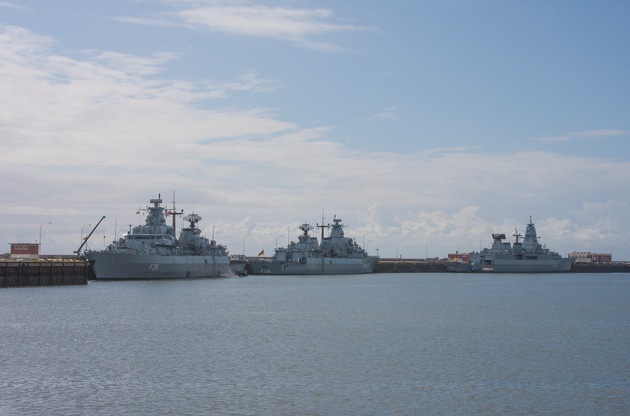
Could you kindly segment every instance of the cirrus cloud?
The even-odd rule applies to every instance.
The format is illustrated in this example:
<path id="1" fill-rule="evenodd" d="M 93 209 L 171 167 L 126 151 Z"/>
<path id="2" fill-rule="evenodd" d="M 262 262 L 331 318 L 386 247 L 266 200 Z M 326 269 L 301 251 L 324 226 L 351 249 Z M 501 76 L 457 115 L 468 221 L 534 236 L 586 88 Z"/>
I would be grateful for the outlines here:
<path id="1" fill-rule="evenodd" d="M 375 30 L 371 27 L 347 24 L 335 20 L 333 11 L 325 8 L 298 8 L 286 6 L 268 5 L 262 2 L 242 1 L 237 2 L 227 1 L 183 1 L 173 3 L 173 9 L 149 17 L 119 16 L 117 20 L 133 24 L 175 26 L 253 37 L 266 38 L 289 42 L 301 47 L 326 52 L 341 52 L 344 48 L 334 43 L 318 40 L 318 37 L 341 32 Z"/>

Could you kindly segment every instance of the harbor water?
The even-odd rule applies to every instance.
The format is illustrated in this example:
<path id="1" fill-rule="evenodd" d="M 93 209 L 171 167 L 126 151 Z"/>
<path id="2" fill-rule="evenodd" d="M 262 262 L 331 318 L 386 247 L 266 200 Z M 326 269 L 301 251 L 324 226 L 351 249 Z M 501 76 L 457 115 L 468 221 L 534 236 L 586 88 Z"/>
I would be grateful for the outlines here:
<path id="1" fill-rule="evenodd" d="M 0 289 L 0 415 L 372 415 L 630 415 L 630 274 L 546 274 L 516 275 L 423 273 L 334 276 L 253 276 L 240 278 L 167 281 L 93 281 L 84 286 Z"/>

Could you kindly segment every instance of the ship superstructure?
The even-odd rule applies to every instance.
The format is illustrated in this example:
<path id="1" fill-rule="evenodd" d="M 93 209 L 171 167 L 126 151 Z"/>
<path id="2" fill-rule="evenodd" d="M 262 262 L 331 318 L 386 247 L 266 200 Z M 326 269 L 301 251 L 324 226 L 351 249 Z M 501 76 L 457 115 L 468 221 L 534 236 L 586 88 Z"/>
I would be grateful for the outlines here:
<path id="1" fill-rule="evenodd" d="M 377 256 L 371 256 L 351 238 L 345 237 L 342 220 L 335 217 L 332 225 L 317 225 L 322 231 L 321 245 L 317 238 L 308 233 L 314 228 L 305 222 L 298 228 L 303 232 L 298 237 L 298 242 L 292 242 L 285 248 L 277 248 L 273 257 L 269 259 L 258 259 L 250 261 L 250 269 L 253 274 L 279 274 L 312 275 L 351 274 L 372 273 L 377 260 Z M 324 228 L 330 228 L 329 237 L 324 237 Z"/>
<path id="2" fill-rule="evenodd" d="M 93 261 L 93 268 L 97 279 L 165 279 L 231 276 L 239 273 L 238 266 L 236 271 L 231 267 L 229 255 L 225 246 L 217 244 L 214 239 L 210 240 L 202 236 L 197 224 L 202 218 L 194 213 L 183 217 L 190 224 L 181 231 L 178 239 L 175 235 L 175 219 L 172 226 L 166 223 L 166 210 L 162 205 L 162 198 L 158 197 L 150 200 L 151 205 L 146 208 L 145 224 L 135 226 L 125 235 L 101 251 L 89 250 L 85 254 L 88 260 Z M 169 213 L 175 215 L 175 209 Z"/>
<path id="3" fill-rule="evenodd" d="M 559 254 L 541 245 L 538 240 L 536 229 L 530 217 L 530 221 L 526 227 L 525 235 L 523 236 L 516 231 L 513 235 L 515 243 L 505 242 L 506 235 L 502 233 L 492 234 L 493 240 L 492 247 L 468 254 L 470 259 L 467 263 L 457 262 L 446 263 L 447 270 L 455 272 L 469 271 L 476 272 L 536 273 L 561 272 L 569 272 L 575 259 L 564 258 Z"/>

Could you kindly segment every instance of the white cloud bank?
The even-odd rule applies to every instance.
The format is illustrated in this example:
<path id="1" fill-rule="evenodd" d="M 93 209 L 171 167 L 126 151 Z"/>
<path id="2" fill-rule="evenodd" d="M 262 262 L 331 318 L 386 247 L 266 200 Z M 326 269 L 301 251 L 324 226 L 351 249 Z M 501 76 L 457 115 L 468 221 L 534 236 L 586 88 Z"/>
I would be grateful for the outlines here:
<path id="1" fill-rule="evenodd" d="M 628 218 L 630 163 L 541 152 L 492 154 L 445 148 L 409 154 L 348 149 L 334 139 L 334 129 L 324 127 L 305 129 L 262 107 L 239 110 L 221 108 L 221 98 L 235 91 L 262 92 L 275 86 L 251 72 L 226 84 L 209 81 L 201 84 L 160 77 L 163 65 L 179 56 L 162 52 L 145 57 L 93 51 L 76 58 L 53 53 L 54 41 L 17 27 L 1 27 L 0 32 L 0 170 L 4 178 L 0 195 L 0 229 L 5 250 L 10 242 L 35 242 L 43 223 L 43 247 L 45 253 L 69 253 L 78 246 L 81 231 L 105 214 L 107 218 L 90 243 L 95 248 L 114 238 L 117 231 L 143 220 L 133 214 L 159 193 L 170 203 L 172 190 L 177 192 L 178 207 L 201 214 L 207 235 L 214 229 L 217 240 L 230 246 L 233 251 L 254 255 L 263 248 L 271 253 L 276 240 L 284 244 L 288 238 L 295 240 L 300 222 L 320 222 L 323 209 L 328 223 L 335 213 L 348 224 L 347 234 L 385 258 L 399 253 L 405 257 L 444 256 L 449 252 L 473 250 L 488 245 L 492 231 L 510 234 L 516 228 L 523 229 L 531 214 L 544 243 L 563 254 L 568 250 L 612 251 L 615 258 L 630 259 L 630 222 Z"/>
<path id="2" fill-rule="evenodd" d="M 316 39 L 327 34 L 340 32 L 374 30 L 368 27 L 340 23 L 334 19 L 333 10 L 322 8 L 310 9 L 273 5 L 267 5 L 249 1 L 185 1 L 171 2 L 175 10 L 147 17 L 120 16 L 116 19 L 132 24 L 174 26 L 232 34 L 242 36 L 272 39 L 291 43 L 301 47 L 326 52 L 336 52 L 344 50 L 340 46 Z"/>
<path id="3" fill-rule="evenodd" d="M 621 137 L 630 138 L 630 131 L 607 129 L 596 129 L 598 130 L 593 130 L 574 132 L 556 136 L 546 136 L 535 140 L 546 143 L 561 142 L 576 141 L 599 140 Z"/>

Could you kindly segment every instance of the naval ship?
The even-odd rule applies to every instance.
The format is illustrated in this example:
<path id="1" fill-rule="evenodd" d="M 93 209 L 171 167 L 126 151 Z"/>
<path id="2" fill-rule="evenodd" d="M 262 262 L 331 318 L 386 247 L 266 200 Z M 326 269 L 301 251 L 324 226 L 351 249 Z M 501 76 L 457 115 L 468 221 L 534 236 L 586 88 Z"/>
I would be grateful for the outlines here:
<path id="1" fill-rule="evenodd" d="M 113 242 L 104 250 L 89 250 L 84 253 L 85 257 L 93 263 L 93 269 L 97 279 L 166 279 L 216 277 L 227 277 L 244 272 L 244 263 L 231 266 L 229 255 L 225 246 L 217 244 L 215 240 L 209 240 L 201 235 L 201 231 L 197 225 L 202 218 L 195 213 L 183 217 L 190 225 L 182 229 L 178 238 L 175 237 L 175 216 L 183 214 L 174 210 L 167 212 L 173 216 L 173 226 L 166 225 L 166 209 L 161 205 L 163 200 L 159 197 L 150 200 L 151 206 L 147 206 L 145 224 L 136 226 L 120 239 Z"/>
<path id="2" fill-rule="evenodd" d="M 377 260 L 377 256 L 371 256 L 352 239 L 344 236 L 342 220 L 335 217 L 332 225 L 318 225 L 317 227 L 322 229 L 321 245 L 316 237 L 309 235 L 313 227 L 305 223 L 299 227 L 303 234 L 298 236 L 298 242 L 292 242 L 285 248 L 276 248 L 273 258 L 250 260 L 250 270 L 252 274 L 291 275 L 323 275 L 372 273 Z M 330 233 L 328 237 L 324 237 L 324 228 L 330 228 Z"/>
<path id="3" fill-rule="evenodd" d="M 505 234 L 492 234 L 493 244 L 491 248 L 487 248 L 479 252 L 470 253 L 468 262 L 460 262 L 454 261 L 445 264 L 448 272 L 492 272 L 515 273 L 534 273 L 569 272 L 575 259 L 567 258 L 542 246 L 538 241 L 536 230 L 530 215 L 530 221 L 527 227 L 523 241 L 518 241 L 522 236 L 515 229 L 515 243 L 503 242 L 506 238 Z"/>

